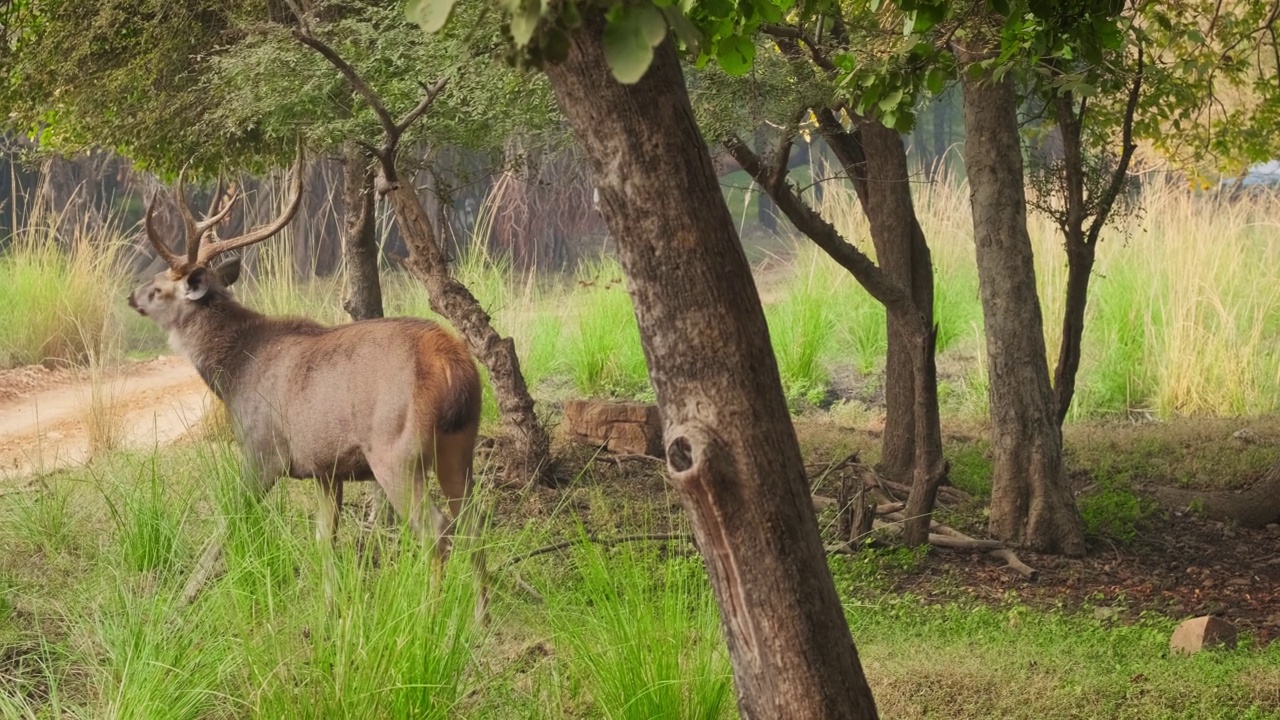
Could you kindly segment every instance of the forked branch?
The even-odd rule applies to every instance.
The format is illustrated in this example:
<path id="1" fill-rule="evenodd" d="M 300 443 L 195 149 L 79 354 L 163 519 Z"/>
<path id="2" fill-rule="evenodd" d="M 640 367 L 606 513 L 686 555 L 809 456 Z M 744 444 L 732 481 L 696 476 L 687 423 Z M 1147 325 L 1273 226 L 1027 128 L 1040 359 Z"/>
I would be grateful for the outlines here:
<path id="1" fill-rule="evenodd" d="M 341 73 L 356 93 L 360 95 L 377 115 L 384 134 L 382 146 L 362 142 L 358 143 L 378 159 L 387 182 L 393 182 L 397 177 L 395 162 L 399 143 L 405 131 L 430 109 L 447 84 L 448 79 L 441 77 L 431 84 L 419 83 L 425 92 L 419 103 L 398 122 L 392 116 L 379 96 L 355 68 L 326 43 L 310 34 L 305 25 L 292 30 L 295 39 L 315 50 Z"/>

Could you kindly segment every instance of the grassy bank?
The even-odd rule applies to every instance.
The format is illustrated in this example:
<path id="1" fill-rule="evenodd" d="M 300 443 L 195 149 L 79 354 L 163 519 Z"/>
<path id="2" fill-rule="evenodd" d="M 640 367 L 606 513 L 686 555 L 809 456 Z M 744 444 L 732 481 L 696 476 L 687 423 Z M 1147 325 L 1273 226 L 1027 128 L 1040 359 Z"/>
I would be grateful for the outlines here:
<path id="1" fill-rule="evenodd" d="M 5 717 L 213 718 L 343 717 L 364 718 L 735 718 L 731 677 L 717 614 L 700 560 L 688 543 L 593 545 L 584 535 L 688 530 L 656 473 L 625 480 L 587 466 L 573 488 L 521 498 L 484 497 L 494 521 L 484 541 L 494 582 L 490 623 L 476 624 L 471 613 L 474 594 L 464 542 L 442 576 L 421 549 L 388 531 L 359 528 L 357 492 L 340 527 L 335 600 L 328 605 L 322 588 L 323 552 L 312 539 L 313 483 L 287 481 L 260 506 L 248 507 L 235 499 L 237 452 L 225 444 L 195 441 L 156 454 L 119 452 L 102 456 L 86 468 L 49 477 L 46 491 L 0 498 L 0 648 L 0 713 Z M 1257 649 L 1246 636 L 1238 651 L 1170 658 L 1166 639 L 1175 621 L 1153 614 L 1120 624 L 1101 622 L 1086 611 L 1029 607 L 1013 593 L 997 599 L 933 601 L 889 590 L 889 581 L 919 562 L 911 552 L 885 550 L 829 561 L 872 687 L 885 718 L 947 717 L 1280 718 L 1280 645 Z M 233 521 L 226 574 L 189 608 L 175 601 L 215 515 Z M 576 541 L 563 551 L 520 560 L 530 550 L 562 538 Z"/>

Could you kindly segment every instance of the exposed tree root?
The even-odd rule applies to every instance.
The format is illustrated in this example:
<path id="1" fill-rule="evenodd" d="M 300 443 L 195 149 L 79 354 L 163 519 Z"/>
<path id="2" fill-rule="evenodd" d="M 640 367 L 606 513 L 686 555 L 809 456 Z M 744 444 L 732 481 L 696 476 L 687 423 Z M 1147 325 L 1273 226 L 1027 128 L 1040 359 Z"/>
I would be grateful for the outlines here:
<path id="1" fill-rule="evenodd" d="M 1210 519 L 1221 521 L 1233 521 L 1244 527 L 1258 528 L 1280 521 L 1280 461 L 1276 462 L 1268 471 L 1248 488 L 1237 491 L 1203 491 L 1161 487 L 1152 489 L 1152 493 L 1160 503 L 1171 510 L 1199 512 Z"/>

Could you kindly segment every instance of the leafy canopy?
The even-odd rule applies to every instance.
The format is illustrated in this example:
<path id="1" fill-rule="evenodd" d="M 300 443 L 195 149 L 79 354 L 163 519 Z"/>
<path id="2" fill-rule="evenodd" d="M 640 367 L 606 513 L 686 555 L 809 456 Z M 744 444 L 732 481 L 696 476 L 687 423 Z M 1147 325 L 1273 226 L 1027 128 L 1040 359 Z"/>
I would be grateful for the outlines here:
<path id="1" fill-rule="evenodd" d="M 37 138 L 44 149 L 66 153 L 105 147 L 132 159 L 139 167 L 170 175 L 186 164 L 193 175 L 211 175 L 226 167 L 255 171 L 289 162 L 293 137 L 300 132 L 313 148 L 330 149 L 347 139 L 376 141 L 381 132 L 371 110 L 354 99 L 348 86 L 324 60 L 292 38 L 288 30 L 297 20 L 266 0 L 100 0 L 27 0 L 19 23 L 10 26 L 0 96 L 0 114 L 11 128 Z M 497 19 L 471 12 L 469 26 L 428 38 L 404 19 L 403 6 L 366 0 L 327 0 L 313 3 L 312 32 L 328 40 L 363 74 L 395 114 L 413 106 L 423 93 L 420 84 L 448 76 L 450 86 L 404 141 L 495 150 L 515 131 L 534 133 L 552 126 L 556 115 L 544 78 L 524 76 L 495 62 L 476 62 L 501 44 Z"/>

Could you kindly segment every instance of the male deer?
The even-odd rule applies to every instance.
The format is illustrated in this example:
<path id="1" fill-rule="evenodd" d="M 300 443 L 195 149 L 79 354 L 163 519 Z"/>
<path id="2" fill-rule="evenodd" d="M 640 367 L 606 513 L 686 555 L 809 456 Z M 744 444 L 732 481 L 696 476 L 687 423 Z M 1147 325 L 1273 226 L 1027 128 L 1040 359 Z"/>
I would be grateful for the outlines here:
<path id="1" fill-rule="evenodd" d="M 209 263 L 224 253 L 266 240 L 284 228 L 298 211 L 302 193 L 302 152 L 299 148 L 288 207 L 275 221 L 235 238 L 219 239 L 213 229 L 228 214 L 234 198 L 219 212 L 198 222 L 188 207 L 179 176 L 177 198 L 186 229 L 187 256 L 179 257 L 153 226 L 154 198 L 146 210 L 146 236 L 169 267 L 129 295 L 129 305 L 168 332 L 170 346 L 193 364 L 214 394 L 226 405 L 243 455 L 242 483 L 255 500 L 266 494 L 282 476 L 317 479 L 323 490 L 316 535 L 321 542 L 335 539 L 344 481 L 374 479 L 383 488 L 398 516 L 422 539 L 433 533 L 441 559 L 447 554 L 451 527 L 427 495 L 425 478 L 433 466 L 456 523 L 471 493 L 473 456 L 481 405 L 480 379 L 475 365 L 462 343 L 432 321 L 406 318 L 372 319 L 328 328 L 306 319 L 267 317 L 238 303 L 227 289 L 240 274 L 240 261 L 235 256 L 213 267 Z M 221 558 L 224 525 L 206 549 L 184 593 L 187 602 L 195 598 Z"/>

